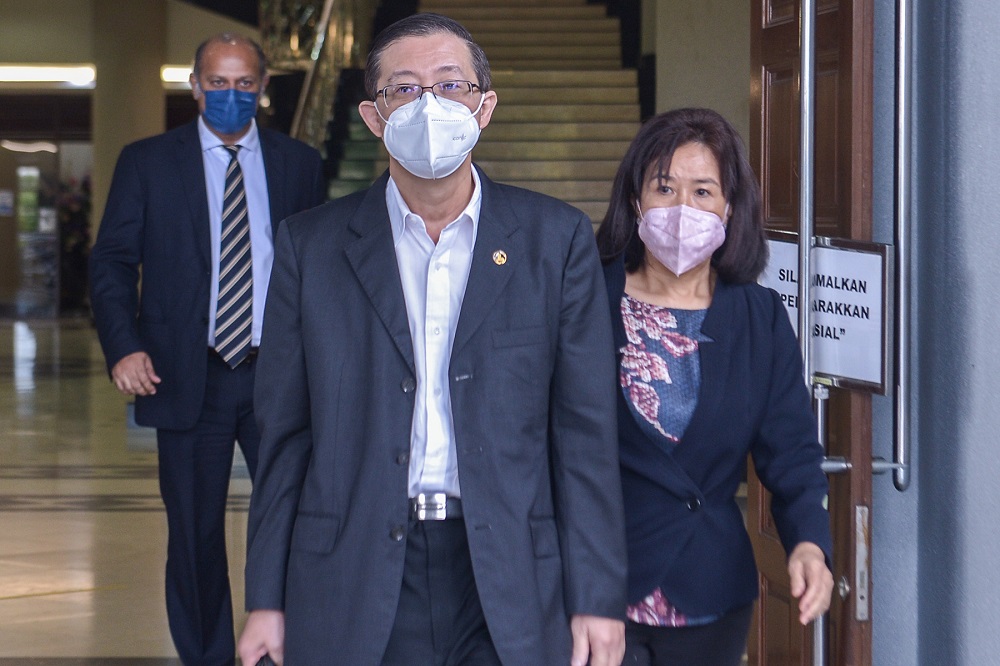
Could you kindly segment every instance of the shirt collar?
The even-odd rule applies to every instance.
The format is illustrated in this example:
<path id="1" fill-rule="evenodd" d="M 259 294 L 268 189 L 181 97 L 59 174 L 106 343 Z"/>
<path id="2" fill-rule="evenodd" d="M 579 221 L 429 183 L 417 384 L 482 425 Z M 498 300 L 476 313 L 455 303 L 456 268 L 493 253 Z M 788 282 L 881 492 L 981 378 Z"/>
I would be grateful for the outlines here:
<path id="1" fill-rule="evenodd" d="M 203 153 L 224 145 L 221 139 L 211 131 L 205 122 L 203 116 L 199 115 L 197 122 L 200 142 Z M 252 119 L 248 130 L 237 142 L 243 151 L 255 152 L 259 150 L 260 144 L 259 132 L 255 120 Z"/>
<path id="2" fill-rule="evenodd" d="M 398 245 L 403 235 L 408 217 L 420 218 L 413 213 L 403 199 L 398 187 L 390 175 L 386 190 L 386 200 L 393 237 L 394 247 Z M 472 223 L 472 239 L 476 238 L 481 209 L 482 187 L 477 171 L 474 167 L 472 173 L 474 184 L 474 190 L 467 206 L 451 224 L 466 217 Z"/>

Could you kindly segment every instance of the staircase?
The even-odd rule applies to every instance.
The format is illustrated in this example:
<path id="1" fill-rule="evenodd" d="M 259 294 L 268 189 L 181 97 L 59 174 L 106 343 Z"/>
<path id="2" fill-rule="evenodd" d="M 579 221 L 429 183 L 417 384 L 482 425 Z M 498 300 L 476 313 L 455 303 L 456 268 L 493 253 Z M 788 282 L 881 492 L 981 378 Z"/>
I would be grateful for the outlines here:
<path id="1" fill-rule="evenodd" d="M 419 10 L 439 13 L 456 19 L 468 28 L 490 61 L 498 105 L 472 156 L 492 179 L 542 192 L 569 202 L 587 213 L 596 226 L 604 217 L 612 183 L 620 161 L 639 126 L 639 103 L 636 71 L 621 69 L 618 20 L 606 17 L 604 5 L 587 4 L 586 0 L 546 0 L 543 7 L 537 0 L 422 0 Z M 350 132 L 354 140 L 345 145 L 341 171 L 342 182 L 331 185 L 331 197 L 371 181 L 387 164 L 384 150 L 357 119 Z"/>

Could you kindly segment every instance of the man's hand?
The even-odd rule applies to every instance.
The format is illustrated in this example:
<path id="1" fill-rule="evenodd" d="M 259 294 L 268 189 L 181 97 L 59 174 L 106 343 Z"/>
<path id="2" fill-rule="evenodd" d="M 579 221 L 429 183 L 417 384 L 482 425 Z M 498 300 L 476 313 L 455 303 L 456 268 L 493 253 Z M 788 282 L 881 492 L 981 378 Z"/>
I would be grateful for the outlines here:
<path id="1" fill-rule="evenodd" d="M 283 660 L 284 628 L 284 612 L 275 610 L 255 610 L 250 612 L 247 622 L 238 642 L 238 652 L 243 666 L 255 666 L 262 657 L 268 654 L 277 666 L 282 666 Z"/>
<path id="2" fill-rule="evenodd" d="M 601 666 L 620 666 L 624 656 L 625 646 L 625 627 L 622 621 L 601 617 L 586 615 L 574 615 L 571 620 L 571 629 L 573 640 L 573 649 L 571 666 Z"/>
<path id="3" fill-rule="evenodd" d="M 800 623 L 805 625 L 825 613 L 830 605 L 833 583 L 832 574 L 826 565 L 824 553 L 815 543 L 803 542 L 796 546 L 788 560 L 788 571 L 790 578 L 790 589 L 792 596 L 799 599 Z"/>
<path id="4" fill-rule="evenodd" d="M 125 395 L 135 395 L 144 396 L 156 394 L 156 386 L 161 380 L 155 373 L 150 357 L 144 352 L 135 352 L 120 359 L 112 369 L 111 376 L 118 390 Z"/>

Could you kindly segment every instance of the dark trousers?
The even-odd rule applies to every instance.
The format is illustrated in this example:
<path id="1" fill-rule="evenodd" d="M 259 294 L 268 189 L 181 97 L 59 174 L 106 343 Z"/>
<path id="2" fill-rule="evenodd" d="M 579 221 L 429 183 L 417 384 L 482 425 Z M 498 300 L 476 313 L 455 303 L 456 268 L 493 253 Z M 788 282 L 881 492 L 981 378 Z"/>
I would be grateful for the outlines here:
<path id="1" fill-rule="evenodd" d="M 461 518 L 441 521 L 413 522 L 407 539 L 403 584 L 389 643 L 382 662 L 386 666 L 502 666 L 488 631 L 475 584 L 464 522 Z"/>
<path id="2" fill-rule="evenodd" d="M 753 603 L 725 614 L 715 622 L 705 625 L 690 627 L 654 627 L 628 621 L 626 627 L 626 651 L 622 666 L 740 666 L 744 652 L 753 610 Z"/>
<path id="3" fill-rule="evenodd" d="M 225 515 L 235 441 L 239 443 L 252 479 L 255 474 L 260 437 L 253 417 L 252 404 L 255 362 L 252 357 L 233 370 L 214 354 L 209 355 L 205 403 L 197 424 L 188 431 L 157 430 L 160 488 L 166 509 L 168 526 L 168 542 L 165 586 L 167 611 L 171 635 L 184 666 L 220 666 L 233 664 L 235 651 L 232 607 L 225 539 Z"/>

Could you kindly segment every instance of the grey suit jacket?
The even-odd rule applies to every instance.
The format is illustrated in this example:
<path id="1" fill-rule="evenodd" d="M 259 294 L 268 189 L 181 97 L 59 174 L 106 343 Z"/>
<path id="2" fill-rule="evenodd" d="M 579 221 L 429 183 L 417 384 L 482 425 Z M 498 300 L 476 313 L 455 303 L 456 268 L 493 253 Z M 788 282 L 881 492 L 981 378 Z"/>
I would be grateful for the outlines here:
<path id="1" fill-rule="evenodd" d="M 504 664 L 568 664 L 571 652 L 570 615 L 585 614 L 624 618 L 626 561 L 616 437 L 615 368 L 610 319 L 590 220 L 577 210 L 546 196 L 493 183 L 482 175 L 482 210 L 470 274 L 449 370 L 464 514 L 476 582 L 491 635 Z M 369 189 L 292 217 L 279 229 L 257 374 L 255 407 L 262 435 L 259 469 L 250 508 L 246 581 L 247 609 L 285 609 L 287 664 L 378 664 L 388 641 L 401 585 L 408 524 L 407 479 L 415 377 L 412 347 L 385 200 L 386 174 Z M 506 264 L 492 261 L 495 250 L 506 251 Z"/>

